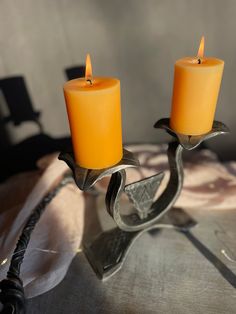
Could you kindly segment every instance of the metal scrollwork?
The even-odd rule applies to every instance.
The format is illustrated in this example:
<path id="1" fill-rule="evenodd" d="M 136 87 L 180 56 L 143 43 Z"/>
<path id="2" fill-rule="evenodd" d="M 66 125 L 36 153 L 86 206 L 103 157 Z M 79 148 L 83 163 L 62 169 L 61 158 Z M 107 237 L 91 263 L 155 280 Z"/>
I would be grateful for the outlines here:
<path id="1" fill-rule="evenodd" d="M 181 191 L 183 183 L 183 170 L 181 158 L 183 149 L 183 147 L 176 142 L 174 142 L 169 144 L 168 153 L 168 157 L 170 168 L 170 179 L 166 188 L 160 197 L 154 202 L 152 202 L 158 189 L 162 181 L 164 175 L 162 172 L 153 176 L 125 186 L 125 172 L 124 170 L 116 172 L 112 175 L 107 192 L 106 197 L 107 210 L 114 220 L 120 229 L 128 232 L 139 231 L 148 227 L 155 223 L 173 206 Z M 122 192 L 125 192 L 128 196 L 135 210 L 135 213 L 128 215 L 122 215 L 120 212 L 119 200 Z"/>

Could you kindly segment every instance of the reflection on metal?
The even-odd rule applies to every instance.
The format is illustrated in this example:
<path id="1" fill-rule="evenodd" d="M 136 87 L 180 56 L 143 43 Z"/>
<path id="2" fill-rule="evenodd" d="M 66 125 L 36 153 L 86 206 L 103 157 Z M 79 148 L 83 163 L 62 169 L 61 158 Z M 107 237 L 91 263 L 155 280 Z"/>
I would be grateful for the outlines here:
<path id="1" fill-rule="evenodd" d="M 170 143 L 168 149 L 168 159 L 170 171 L 170 176 L 169 181 L 165 189 L 157 200 L 153 201 L 155 195 L 163 179 L 164 173 L 162 172 L 155 175 L 125 186 L 126 178 L 125 168 L 139 166 L 139 163 L 132 153 L 125 150 L 123 159 L 117 164 L 110 168 L 99 170 L 92 170 L 79 167 L 75 162 L 72 154 L 68 153 L 61 153 L 59 159 L 64 160 L 68 165 L 72 169 L 77 186 L 82 190 L 87 190 L 93 186 L 96 182 L 107 175 L 111 175 L 111 177 L 106 195 L 106 202 L 107 212 L 112 216 L 118 227 L 112 230 L 104 232 L 100 235 L 91 243 L 85 245 L 85 253 L 90 263 L 97 274 L 100 278 L 105 279 L 116 273 L 121 268 L 125 258 L 132 244 L 142 233 L 155 229 L 170 228 L 180 231 L 186 231 L 195 224 L 191 218 L 185 213 L 176 215 L 175 211 L 169 212 L 178 198 L 183 186 L 183 174 L 182 155 L 183 149 L 191 150 L 195 148 L 203 141 L 218 135 L 230 132 L 223 123 L 215 121 L 212 129 L 209 133 L 198 136 L 188 136 L 177 133 L 169 127 L 169 119 L 162 119 L 156 122 L 154 127 L 163 129 L 176 138 L 176 141 Z M 123 191 L 127 194 L 133 209 L 132 214 L 126 214 L 122 213 L 119 202 Z M 166 223 L 167 215 L 169 220 Z M 179 219 L 180 216 L 185 219 Z"/>

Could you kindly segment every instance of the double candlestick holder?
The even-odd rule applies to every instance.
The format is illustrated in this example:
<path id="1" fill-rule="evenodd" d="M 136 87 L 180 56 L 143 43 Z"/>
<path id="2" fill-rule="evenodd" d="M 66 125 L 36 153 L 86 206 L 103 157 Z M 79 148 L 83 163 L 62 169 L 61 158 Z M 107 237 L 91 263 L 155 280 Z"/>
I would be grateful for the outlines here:
<path id="1" fill-rule="evenodd" d="M 139 162 L 132 153 L 124 149 L 123 157 L 121 161 L 115 165 L 109 168 L 98 170 L 85 169 L 76 164 L 72 153 L 60 153 L 59 159 L 64 160 L 72 170 L 74 179 L 78 187 L 83 191 L 88 191 L 99 180 L 106 176 L 111 176 L 105 199 L 107 212 L 113 219 L 118 227 L 101 233 L 91 242 L 85 244 L 83 248 L 88 260 L 99 278 L 106 279 L 116 273 L 122 266 L 131 246 L 139 236 L 148 231 L 155 229 L 170 228 L 182 232 L 186 232 L 197 223 L 186 213 L 182 210 L 171 210 L 180 194 L 183 185 L 184 173 L 183 175 L 182 154 L 184 149 L 191 150 L 197 147 L 204 141 L 215 136 L 229 132 L 228 128 L 221 122 L 214 121 L 213 126 L 211 131 L 205 134 L 197 136 L 189 136 L 180 134 L 171 129 L 169 123 L 169 119 L 165 118 L 158 121 L 153 127 L 166 130 L 174 139 L 168 146 L 168 159 L 170 171 L 170 177 L 167 185 L 157 200 L 153 200 L 161 184 L 164 175 L 163 171 L 157 174 L 139 181 L 126 185 L 126 174 L 125 169 L 132 167 L 140 167 Z M 7 274 L 7 278 L 0 282 L 0 303 L 2 303 L 2 308 L 1 313 L 7 313 L 11 314 L 15 313 L 25 313 L 25 298 L 24 294 L 23 283 L 20 277 L 20 270 L 29 241 L 35 226 L 39 220 L 46 207 L 62 188 L 73 180 L 71 174 L 67 174 L 55 189 L 46 194 L 39 204 L 34 208 L 23 229 L 11 258 L 9 269 Z M 123 213 L 120 207 L 120 200 L 122 192 L 126 193 L 132 206 L 132 213 Z"/>
<path id="2" fill-rule="evenodd" d="M 134 241 L 145 232 L 153 229 L 170 228 L 183 232 L 187 230 L 196 224 L 192 218 L 182 210 L 176 211 L 170 211 L 181 192 L 184 178 L 182 160 L 182 153 L 184 149 L 191 150 L 199 146 L 202 142 L 215 136 L 229 132 L 228 128 L 221 122 L 214 121 L 213 126 L 211 131 L 203 135 L 195 136 L 190 136 L 177 133 L 170 126 L 168 117 L 155 122 L 154 127 L 166 130 L 176 140 L 169 143 L 168 150 L 168 159 L 170 171 L 170 177 L 167 186 L 157 200 L 153 200 L 165 174 L 162 172 L 139 181 L 126 185 L 126 174 L 125 169 L 132 167 L 140 167 L 139 161 L 135 158 L 134 154 L 124 148 L 122 160 L 114 166 L 99 170 L 94 170 L 82 168 L 76 164 L 72 153 L 60 153 L 59 159 L 64 160 L 71 169 L 76 183 L 80 190 L 85 191 L 89 190 L 97 181 L 107 176 L 111 175 L 105 199 L 107 212 L 113 219 L 118 227 L 111 230 L 105 231 L 97 236 L 91 243 L 85 243 L 83 249 L 88 260 L 99 278 L 103 279 L 107 279 L 115 273 L 121 268 L 129 250 Z M 120 200 L 123 192 L 127 194 L 133 210 L 131 214 L 123 213 L 120 207 Z"/>

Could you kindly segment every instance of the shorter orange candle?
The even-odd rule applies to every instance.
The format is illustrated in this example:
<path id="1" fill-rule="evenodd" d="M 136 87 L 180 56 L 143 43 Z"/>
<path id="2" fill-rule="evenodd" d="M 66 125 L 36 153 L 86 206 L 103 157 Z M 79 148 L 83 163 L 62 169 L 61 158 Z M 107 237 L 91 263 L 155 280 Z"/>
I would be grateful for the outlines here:
<path id="1" fill-rule="evenodd" d="M 101 169 L 109 167 L 117 163 L 121 160 L 123 152 L 122 143 L 121 117 L 120 98 L 120 81 L 114 78 L 92 77 L 92 68 L 89 54 L 86 60 L 86 71 L 85 78 L 81 78 L 69 81 L 64 84 L 64 93 L 66 104 L 72 139 L 73 149 L 76 162 L 82 167 L 90 169 Z"/>
<path id="2" fill-rule="evenodd" d="M 204 57 L 204 37 L 202 37 L 197 57 L 188 57 L 178 60 L 175 64 L 175 69 L 171 116 L 170 125 L 176 132 L 187 135 L 199 135 L 207 133 L 211 130 L 213 123 L 218 96 L 224 67 L 224 61 L 214 58 L 208 58 Z"/>

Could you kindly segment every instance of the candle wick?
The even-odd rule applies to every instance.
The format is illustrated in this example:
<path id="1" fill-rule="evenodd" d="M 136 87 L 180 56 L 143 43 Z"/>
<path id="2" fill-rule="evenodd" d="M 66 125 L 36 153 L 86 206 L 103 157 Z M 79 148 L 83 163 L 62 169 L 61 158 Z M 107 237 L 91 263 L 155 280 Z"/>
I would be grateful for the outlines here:
<path id="1" fill-rule="evenodd" d="M 202 62 L 200 58 L 198 58 L 198 64 L 201 64 Z"/>
<path id="2" fill-rule="evenodd" d="M 94 84 L 92 82 L 92 79 L 86 79 L 87 83 L 89 83 L 90 85 Z"/>

